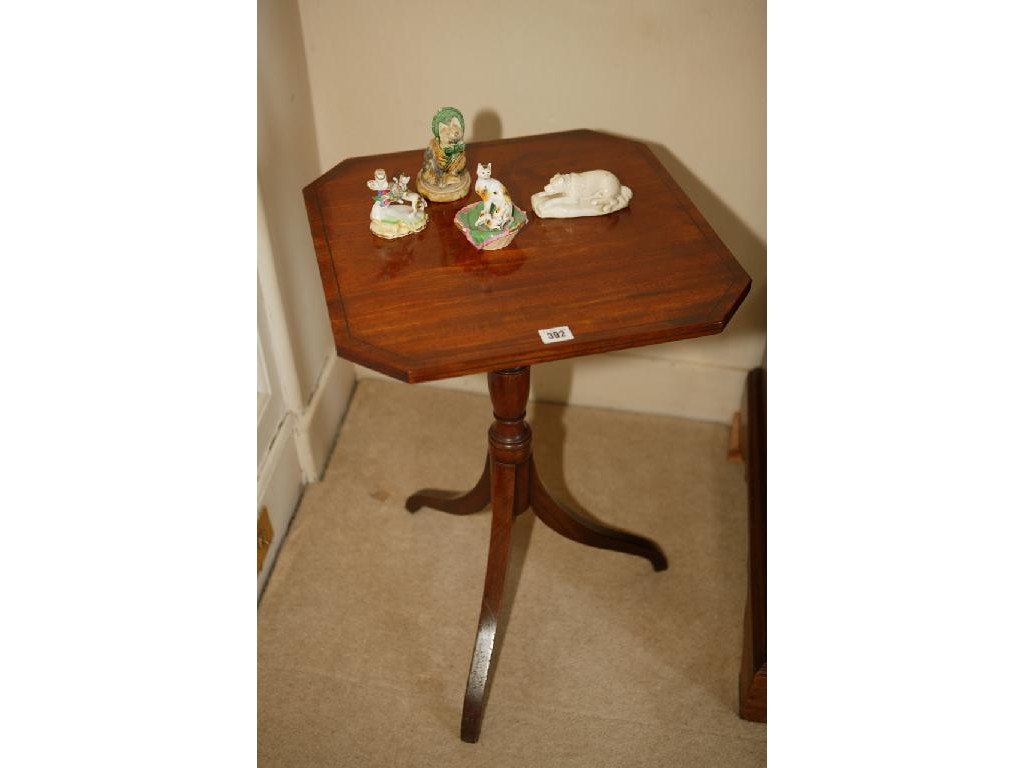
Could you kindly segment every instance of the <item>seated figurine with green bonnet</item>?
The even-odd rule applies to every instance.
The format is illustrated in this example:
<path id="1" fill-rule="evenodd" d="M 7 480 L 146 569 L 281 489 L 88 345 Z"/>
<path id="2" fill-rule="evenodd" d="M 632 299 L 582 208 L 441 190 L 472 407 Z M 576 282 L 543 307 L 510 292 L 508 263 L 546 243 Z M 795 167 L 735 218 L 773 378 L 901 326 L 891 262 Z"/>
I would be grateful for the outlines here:
<path id="1" fill-rule="evenodd" d="M 462 113 L 454 107 L 444 107 L 435 114 L 432 123 L 433 138 L 425 151 L 423 165 L 416 179 L 416 187 L 420 194 L 433 202 L 450 202 L 464 198 L 470 189 L 471 178 L 466 166 L 464 137 L 465 125 Z"/>

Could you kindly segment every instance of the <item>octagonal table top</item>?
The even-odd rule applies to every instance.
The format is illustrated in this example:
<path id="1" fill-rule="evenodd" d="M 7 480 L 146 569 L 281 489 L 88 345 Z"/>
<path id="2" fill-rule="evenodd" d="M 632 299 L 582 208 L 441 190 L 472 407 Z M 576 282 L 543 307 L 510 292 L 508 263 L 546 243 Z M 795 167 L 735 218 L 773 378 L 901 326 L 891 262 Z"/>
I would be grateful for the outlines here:
<path id="1" fill-rule="evenodd" d="M 454 224 L 456 211 L 479 198 L 472 192 L 458 203 L 428 203 L 429 224 L 422 232 L 393 240 L 378 239 L 368 228 L 373 195 L 365 184 L 380 167 L 391 177 L 402 173 L 415 179 L 425 150 L 348 158 L 305 187 L 303 192 L 338 355 L 409 383 L 427 381 L 707 335 L 722 331 L 750 289 L 750 278 L 646 145 L 586 129 L 502 140 L 467 144 L 467 167 L 475 179 L 476 163 L 491 163 L 493 176 L 505 185 L 514 203 L 528 214 L 529 222 L 506 249 L 477 251 Z M 603 216 L 543 220 L 531 210 L 530 199 L 555 173 L 607 169 L 634 192 L 628 208 Z M 568 326 L 572 339 L 544 344 L 539 330 Z"/>

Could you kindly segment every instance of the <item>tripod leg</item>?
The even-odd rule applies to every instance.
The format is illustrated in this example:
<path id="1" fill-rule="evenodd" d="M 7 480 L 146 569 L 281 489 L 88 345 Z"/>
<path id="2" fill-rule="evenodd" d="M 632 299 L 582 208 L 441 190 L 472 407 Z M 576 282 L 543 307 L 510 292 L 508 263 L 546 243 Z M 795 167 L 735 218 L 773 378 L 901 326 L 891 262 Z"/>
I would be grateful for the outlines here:
<path id="1" fill-rule="evenodd" d="M 589 546 L 623 552 L 646 558 L 650 561 L 655 571 L 665 570 L 668 564 L 664 554 L 658 545 L 650 539 L 605 525 L 559 504 L 550 496 L 542 484 L 531 457 L 530 462 L 530 500 L 537 517 L 558 533 L 570 539 Z"/>
<path id="2" fill-rule="evenodd" d="M 466 515 L 480 511 L 490 502 L 491 493 L 489 455 L 481 476 L 474 488 L 464 494 L 433 489 L 424 489 L 414 494 L 407 499 L 405 506 L 409 512 L 415 512 L 423 506 L 458 515 Z"/>

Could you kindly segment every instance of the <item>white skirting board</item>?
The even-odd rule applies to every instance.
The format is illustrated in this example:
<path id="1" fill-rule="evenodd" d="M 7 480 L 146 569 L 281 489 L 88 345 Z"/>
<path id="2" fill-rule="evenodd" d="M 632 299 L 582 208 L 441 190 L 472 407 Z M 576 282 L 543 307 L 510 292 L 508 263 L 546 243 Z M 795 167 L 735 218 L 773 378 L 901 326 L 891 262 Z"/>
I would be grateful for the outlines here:
<path id="1" fill-rule="evenodd" d="M 261 593 L 274 563 L 289 523 L 300 499 L 304 483 L 296 445 L 295 419 L 292 413 L 287 413 L 278 430 L 265 457 L 259 466 L 257 489 L 257 514 L 262 507 L 267 507 L 274 534 L 270 547 L 258 576 L 257 595 Z"/>
<path id="2" fill-rule="evenodd" d="M 531 399 L 542 401 L 651 413 L 728 424 L 740 406 L 747 369 L 710 365 L 673 359 L 617 353 L 605 353 L 532 366 L 531 375 Z M 468 376 L 428 383 L 418 386 L 435 386 L 487 395 L 486 374 Z M 362 366 L 356 366 L 357 378 L 390 378 Z"/>
<path id="3" fill-rule="evenodd" d="M 257 515 L 263 506 L 267 506 L 274 532 L 273 542 L 258 575 L 257 596 L 262 591 L 300 499 L 304 485 L 319 480 L 324 470 L 347 407 L 355 379 L 353 366 L 332 353 L 325 363 L 312 396 L 300 414 L 286 413 L 268 450 L 258 468 L 257 497 Z"/>
<path id="4" fill-rule="evenodd" d="M 312 396 L 300 416 L 298 426 L 300 451 L 308 452 L 302 465 L 307 482 L 315 482 L 322 476 L 355 383 L 355 370 L 352 364 L 338 357 L 332 352 L 325 363 Z"/>

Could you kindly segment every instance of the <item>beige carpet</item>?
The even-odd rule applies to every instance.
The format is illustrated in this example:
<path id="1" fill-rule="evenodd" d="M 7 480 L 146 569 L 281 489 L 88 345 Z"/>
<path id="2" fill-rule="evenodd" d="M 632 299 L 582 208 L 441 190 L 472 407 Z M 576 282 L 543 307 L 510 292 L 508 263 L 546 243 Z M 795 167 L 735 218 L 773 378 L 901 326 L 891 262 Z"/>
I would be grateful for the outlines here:
<path id="1" fill-rule="evenodd" d="M 534 450 L 542 477 L 555 498 L 581 505 L 606 522 L 655 538 L 668 556 L 669 570 L 656 574 L 645 559 L 574 544 L 554 533 L 529 512 L 516 522 L 507 630 L 500 649 L 480 740 L 475 746 L 459 741 L 460 713 L 480 605 L 489 531 L 490 509 L 464 518 L 424 508 L 412 516 L 402 507 L 406 496 L 425 486 L 468 490 L 482 471 L 490 409 L 486 397 L 396 383 L 363 381 L 358 386 L 324 480 L 307 489 L 258 609 L 258 749 L 260 766 L 517 766 L 760 766 L 766 762 L 766 727 L 736 717 L 746 573 L 745 489 L 742 465 L 726 462 L 728 430 L 725 426 L 613 411 L 531 404 Z"/>

